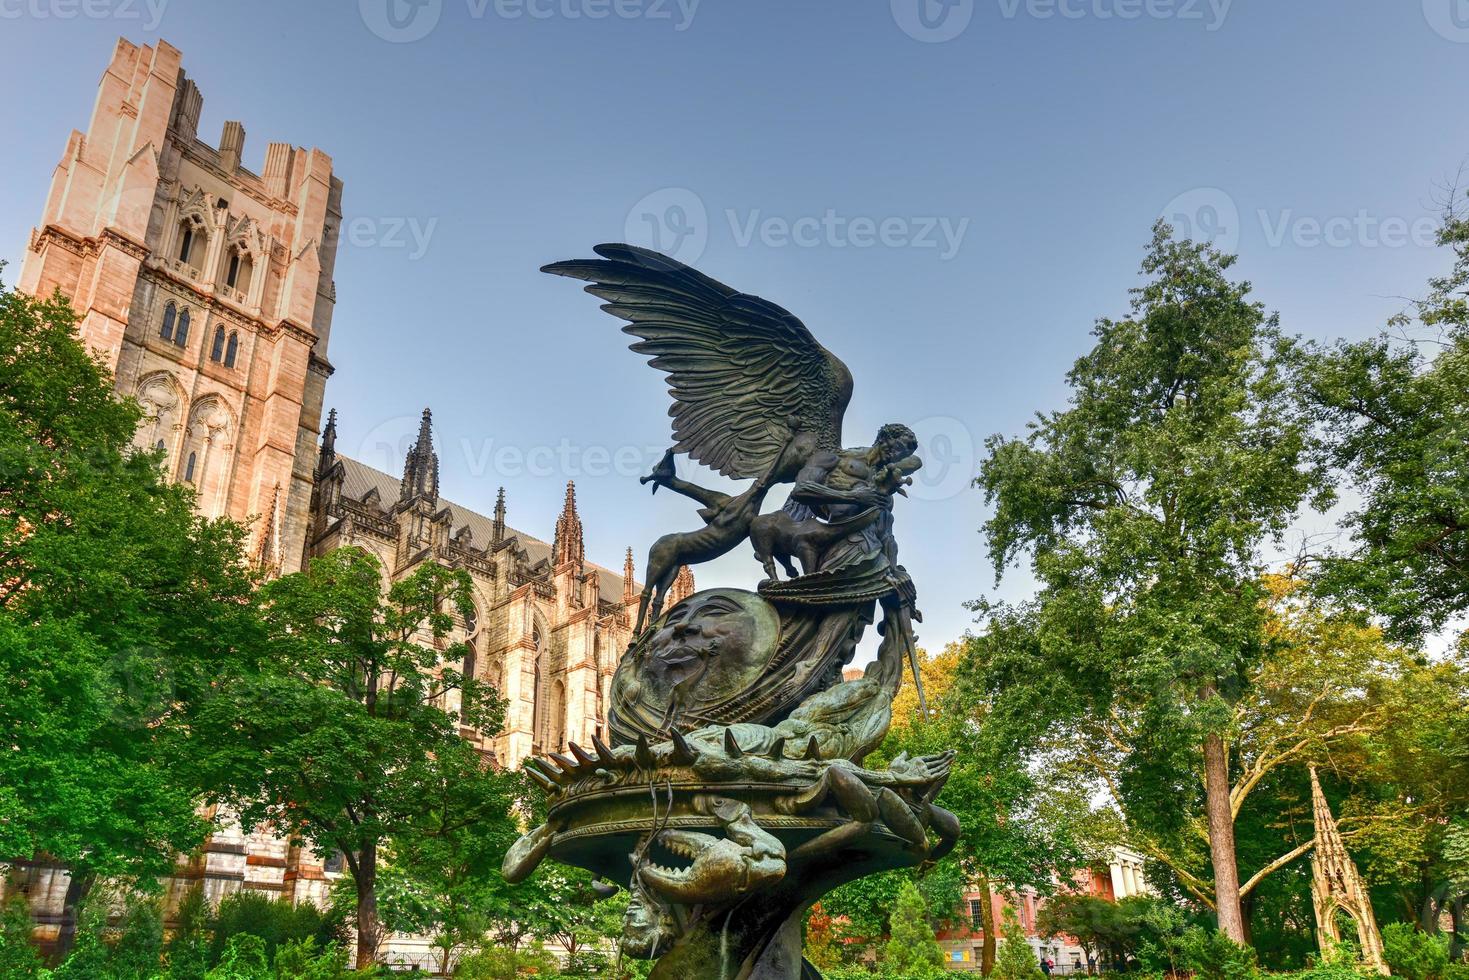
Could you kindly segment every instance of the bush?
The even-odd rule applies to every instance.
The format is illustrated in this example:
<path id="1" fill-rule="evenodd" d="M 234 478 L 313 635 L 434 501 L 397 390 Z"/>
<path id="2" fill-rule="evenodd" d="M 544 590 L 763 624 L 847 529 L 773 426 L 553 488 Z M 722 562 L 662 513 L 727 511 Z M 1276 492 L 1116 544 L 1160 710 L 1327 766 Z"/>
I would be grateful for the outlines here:
<path id="1" fill-rule="evenodd" d="M 1026 939 L 1023 929 L 1013 911 L 1007 908 L 1004 915 L 1003 938 L 999 944 L 991 980 L 1045 980 L 1037 956 Z"/>
<path id="2" fill-rule="evenodd" d="M 1412 924 L 1399 922 L 1387 925 L 1382 931 L 1385 958 L 1393 974 L 1412 980 L 1443 980 L 1449 964 L 1448 947 L 1445 939 L 1417 931 Z"/>
<path id="3" fill-rule="evenodd" d="M 1184 966 L 1202 980 L 1248 980 L 1258 975 L 1256 955 L 1252 949 L 1234 942 L 1222 932 L 1208 930 L 1195 926 L 1185 931 L 1179 943 Z"/>
<path id="4" fill-rule="evenodd" d="M 1296 975 L 1301 980 L 1364 980 L 1365 974 L 1359 966 L 1359 953 L 1355 946 L 1348 942 L 1338 942 L 1332 951 L 1314 960 L 1310 967 Z"/>
<path id="5" fill-rule="evenodd" d="M 201 885 L 196 883 L 186 891 L 180 902 L 176 915 L 176 928 L 165 949 L 169 980 L 203 980 L 210 964 L 210 911 Z"/>
<path id="6" fill-rule="evenodd" d="M 530 949 L 514 950 L 504 947 L 487 947 L 460 959 L 453 975 L 456 980 L 515 980 L 520 973 L 533 971 L 537 975 L 547 975 L 556 972 L 556 961 L 551 954 L 541 949 Z"/>
<path id="7" fill-rule="evenodd" d="M 318 946 L 313 937 L 287 942 L 277 950 L 273 963 L 276 980 L 339 980 L 350 975 L 347 966 L 348 954 L 346 949 L 332 944 L 323 948 Z"/>
<path id="8" fill-rule="evenodd" d="M 242 933 L 230 937 L 222 952 L 219 963 L 206 974 L 206 980 L 273 980 L 267 965 L 264 942 L 259 935 Z"/>
<path id="9" fill-rule="evenodd" d="M 925 902 L 914 883 L 905 879 L 899 892 L 896 904 L 890 916 L 890 940 L 885 950 L 884 968 L 897 976 L 919 980 L 931 977 L 943 977 L 943 955 L 928 920 Z"/>
<path id="10" fill-rule="evenodd" d="M 343 938 L 340 920 L 323 912 L 311 903 L 294 904 L 276 900 L 256 892 L 243 891 L 227 897 L 221 901 L 213 918 L 213 935 L 210 960 L 219 964 L 231 940 L 238 935 L 252 935 L 262 940 L 264 960 L 270 964 L 278 948 L 292 942 L 312 939 L 321 950 Z"/>
<path id="11" fill-rule="evenodd" d="M 21 895 L 15 895 L 0 910 L 0 977 L 28 980 L 42 976 L 42 961 L 31 940 L 32 925 L 26 901 Z"/>

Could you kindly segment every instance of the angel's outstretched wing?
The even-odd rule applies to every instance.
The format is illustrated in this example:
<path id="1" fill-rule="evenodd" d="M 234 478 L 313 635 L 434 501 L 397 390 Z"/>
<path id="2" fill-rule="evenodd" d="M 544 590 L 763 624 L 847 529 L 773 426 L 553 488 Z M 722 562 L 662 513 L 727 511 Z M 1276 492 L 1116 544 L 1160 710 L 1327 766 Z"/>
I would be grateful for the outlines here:
<path id="1" fill-rule="evenodd" d="M 650 356 L 650 364 L 669 376 L 675 449 L 731 478 L 758 478 L 775 462 L 793 434 L 803 431 L 816 435 L 819 449 L 840 449 L 842 419 L 851 395 L 852 379 L 844 364 L 820 345 L 798 318 L 773 303 L 741 293 L 660 253 L 627 244 L 601 244 L 594 249 L 601 259 L 573 260 L 546 265 L 542 271 L 589 281 L 586 291 L 607 300 L 602 309 L 629 322 L 622 330 L 640 338 L 630 349 Z"/>

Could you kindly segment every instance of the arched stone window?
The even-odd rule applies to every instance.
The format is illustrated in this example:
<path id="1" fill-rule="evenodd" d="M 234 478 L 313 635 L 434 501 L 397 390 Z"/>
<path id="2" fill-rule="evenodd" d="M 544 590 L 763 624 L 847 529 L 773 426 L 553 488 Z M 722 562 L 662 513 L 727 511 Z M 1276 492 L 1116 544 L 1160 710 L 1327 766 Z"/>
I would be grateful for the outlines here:
<path id="1" fill-rule="evenodd" d="M 223 326 L 217 326 L 214 335 L 213 342 L 211 346 L 210 357 L 211 361 L 217 362 L 221 361 L 224 352 L 225 340 L 225 332 Z"/>
<path id="2" fill-rule="evenodd" d="M 193 484 L 198 492 L 197 507 L 202 514 L 216 518 L 222 513 L 233 452 L 233 416 L 230 410 L 216 395 L 203 397 L 192 406 L 185 432 L 184 452 L 188 461 L 183 479 Z"/>
<path id="3" fill-rule="evenodd" d="M 160 331 L 160 336 L 162 339 L 172 341 L 174 333 L 175 324 L 177 316 L 177 310 L 175 304 L 171 301 L 165 305 Z"/>
<path id="4" fill-rule="evenodd" d="M 237 244 L 229 249 L 226 265 L 225 276 L 225 284 L 229 287 L 247 293 L 249 289 L 253 270 L 253 260 L 249 252 Z"/>
<path id="5" fill-rule="evenodd" d="M 202 221 L 197 214 L 191 214 L 180 221 L 178 237 L 177 259 L 197 272 L 201 261 L 207 253 L 208 243 L 208 234 Z"/>
<path id="6" fill-rule="evenodd" d="M 237 331 L 231 331 L 229 335 L 223 362 L 226 368 L 233 368 L 236 364 L 239 342 Z"/>
<path id="7" fill-rule="evenodd" d="M 197 451 L 192 451 L 188 454 L 183 480 L 192 484 L 194 481 L 197 462 Z"/>
<path id="8" fill-rule="evenodd" d="M 178 313 L 177 326 L 173 338 L 173 342 L 180 347 L 186 347 L 190 322 L 190 311 L 186 308 Z"/>

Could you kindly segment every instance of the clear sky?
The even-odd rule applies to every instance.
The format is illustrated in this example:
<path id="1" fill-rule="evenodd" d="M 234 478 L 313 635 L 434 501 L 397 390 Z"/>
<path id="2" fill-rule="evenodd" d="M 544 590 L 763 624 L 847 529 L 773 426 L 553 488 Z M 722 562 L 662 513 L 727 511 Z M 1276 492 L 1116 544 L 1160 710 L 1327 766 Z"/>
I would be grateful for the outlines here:
<path id="1" fill-rule="evenodd" d="M 549 539 L 567 478 L 576 480 L 589 558 L 617 568 L 628 544 L 641 555 L 656 534 L 697 525 L 691 502 L 635 482 L 669 441 L 664 388 L 590 296 L 536 269 L 613 239 L 661 246 L 727 283 L 785 305 L 850 366 L 856 382 L 846 441 L 865 445 L 882 421 L 914 423 L 930 461 L 911 500 L 899 502 L 898 535 L 926 615 L 919 642 L 937 647 L 970 626 L 963 602 L 983 594 L 1021 596 L 1030 583 L 1016 573 L 996 591 L 978 530 L 987 510 L 966 483 L 987 434 L 1019 432 L 1032 412 L 1062 405 L 1064 370 L 1086 348 L 1093 319 L 1123 313 L 1150 226 L 1161 213 L 1241 253 L 1240 270 L 1289 331 L 1323 338 L 1372 332 L 1448 260 L 1427 243 L 1439 190 L 1469 155 L 1469 0 L 250 0 L 0 0 L 0 257 L 17 266 L 70 129 L 85 127 L 99 77 L 117 36 L 174 43 L 205 98 L 200 135 L 214 143 L 225 118 L 246 124 L 245 164 L 259 171 L 268 139 L 322 147 L 345 182 L 346 244 L 340 255 L 327 403 L 340 411 L 339 449 L 396 473 L 423 406 L 433 406 L 445 497 L 487 511 L 504 484 L 511 524 Z M 698 571 L 699 584 L 753 585 L 759 569 L 742 550 Z"/>

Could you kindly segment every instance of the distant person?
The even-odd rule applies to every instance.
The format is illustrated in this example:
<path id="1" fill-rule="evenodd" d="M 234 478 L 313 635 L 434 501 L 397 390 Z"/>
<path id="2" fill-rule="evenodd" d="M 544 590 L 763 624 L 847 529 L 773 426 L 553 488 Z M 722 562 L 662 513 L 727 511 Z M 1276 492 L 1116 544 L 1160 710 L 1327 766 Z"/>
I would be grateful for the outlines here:
<path id="1" fill-rule="evenodd" d="M 1041 957 L 1039 965 L 1042 971 L 1046 976 L 1050 976 L 1052 973 L 1052 965 L 1050 960 L 1045 957 Z"/>

